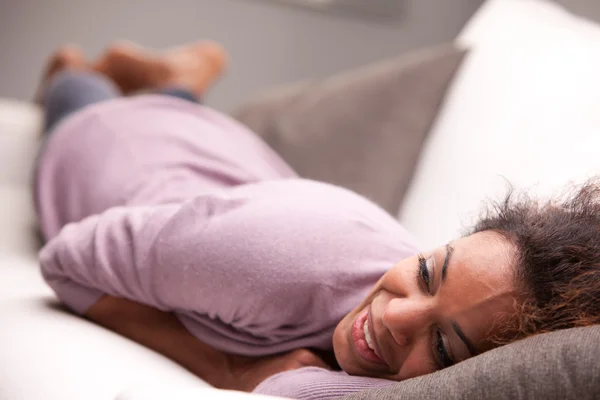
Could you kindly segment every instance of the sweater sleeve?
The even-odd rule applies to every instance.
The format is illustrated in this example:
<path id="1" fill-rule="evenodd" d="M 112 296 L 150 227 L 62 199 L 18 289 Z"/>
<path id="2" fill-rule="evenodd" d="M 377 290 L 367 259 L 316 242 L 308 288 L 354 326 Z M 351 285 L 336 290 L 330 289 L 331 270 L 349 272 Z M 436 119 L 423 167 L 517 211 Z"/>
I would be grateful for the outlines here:
<path id="1" fill-rule="evenodd" d="M 326 400 L 336 398 L 360 391 L 373 388 L 388 386 L 394 384 L 394 381 L 360 376 L 351 376 L 343 372 L 331 371 L 314 367 L 307 367 L 296 370 L 284 372 L 271 376 L 260 384 L 254 391 L 255 393 L 301 400 Z"/>
<path id="2" fill-rule="evenodd" d="M 61 300 L 70 308 L 78 313 L 83 313 L 96 302 L 104 294 L 125 298 L 157 307 L 164 310 L 170 308 L 166 299 L 155 280 L 168 280 L 168 276 L 161 274 L 153 264 L 152 255 L 152 245 L 159 237 L 161 231 L 176 219 L 178 214 L 186 211 L 186 206 L 167 205 L 155 207 L 114 208 L 98 215 L 91 216 L 77 223 L 68 224 L 51 240 L 42 249 L 39 256 L 43 277 Z"/>
<path id="3" fill-rule="evenodd" d="M 104 294 L 136 301 L 165 311 L 201 313 L 230 323 L 234 302 L 230 293 L 252 283 L 245 279 L 246 271 L 239 245 L 229 244 L 226 235 L 244 220 L 251 219 L 257 212 L 249 205 L 253 202 L 243 197 L 229 196 L 229 192 L 198 196 L 187 203 L 140 207 L 115 207 L 97 215 L 90 216 L 79 222 L 66 225 L 41 251 L 39 257 L 43 277 L 64 303 L 77 313 L 83 313 Z"/>

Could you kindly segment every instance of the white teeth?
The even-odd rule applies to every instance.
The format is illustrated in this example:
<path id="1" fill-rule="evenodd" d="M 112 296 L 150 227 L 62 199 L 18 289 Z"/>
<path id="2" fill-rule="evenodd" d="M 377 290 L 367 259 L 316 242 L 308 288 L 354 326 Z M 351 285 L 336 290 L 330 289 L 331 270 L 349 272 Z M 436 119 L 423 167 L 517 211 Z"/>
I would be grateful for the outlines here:
<path id="1" fill-rule="evenodd" d="M 368 327 L 368 318 L 363 325 L 363 330 L 365 335 L 365 339 L 369 348 L 374 351 L 374 347 L 373 343 Z"/>

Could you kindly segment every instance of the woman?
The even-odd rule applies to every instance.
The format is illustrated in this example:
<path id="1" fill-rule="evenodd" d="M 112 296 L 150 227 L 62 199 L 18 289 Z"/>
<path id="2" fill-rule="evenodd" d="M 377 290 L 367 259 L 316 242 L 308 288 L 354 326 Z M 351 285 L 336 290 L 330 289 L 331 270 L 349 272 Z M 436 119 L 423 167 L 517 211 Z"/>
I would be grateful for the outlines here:
<path id="1" fill-rule="evenodd" d="M 481 220 L 469 235 L 429 252 L 420 253 L 413 239 L 392 217 L 366 199 L 344 189 L 299 178 L 284 161 L 251 132 L 225 116 L 196 104 L 227 65 L 225 52 L 215 43 L 205 42 L 154 55 L 126 43 L 111 48 L 91 67 L 76 48 L 58 50 L 49 64 L 39 97 L 46 110 L 46 141 L 37 167 L 36 200 L 42 231 L 47 243 L 39 255 L 44 278 L 68 307 L 87 318 L 166 355 L 216 387 L 302 398 L 328 398 L 433 372 L 504 344 L 536 333 L 600 323 L 600 203 L 598 187 L 591 182 L 563 203 L 541 205 L 533 201 L 507 201 Z M 154 95 L 120 97 L 140 90 L 155 91 Z"/>

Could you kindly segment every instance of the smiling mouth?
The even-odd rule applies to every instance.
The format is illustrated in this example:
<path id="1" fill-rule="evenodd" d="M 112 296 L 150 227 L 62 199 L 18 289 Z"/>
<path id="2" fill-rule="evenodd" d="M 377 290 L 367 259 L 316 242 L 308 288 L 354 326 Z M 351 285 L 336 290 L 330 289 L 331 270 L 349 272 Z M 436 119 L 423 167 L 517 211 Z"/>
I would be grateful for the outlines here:
<path id="1" fill-rule="evenodd" d="M 373 340 L 370 333 L 369 328 L 369 318 L 367 318 L 364 323 L 363 328 L 364 333 L 367 344 L 370 349 L 377 354 L 377 353 L 374 346 Z"/>
<path id="2" fill-rule="evenodd" d="M 370 308 L 367 308 L 358 315 L 352 327 L 352 340 L 357 353 L 360 357 L 369 362 L 374 364 L 388 366 L 377 353 L 376 348 L 377 348 L 375 339 L 372 330 L 372 325 L 370 322 Z"/>

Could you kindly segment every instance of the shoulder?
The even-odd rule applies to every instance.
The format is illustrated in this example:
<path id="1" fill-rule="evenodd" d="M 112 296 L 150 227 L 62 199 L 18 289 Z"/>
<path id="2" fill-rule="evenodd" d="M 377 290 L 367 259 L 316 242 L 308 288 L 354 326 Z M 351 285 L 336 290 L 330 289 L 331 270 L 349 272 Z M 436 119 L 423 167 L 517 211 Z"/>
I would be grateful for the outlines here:
<path id="1" fill-rule="evenodd" d="M 233 196 L 237 195 L 248 196 L 257 205 L 268 204 L 272 212 L 292 211 L 296 214 L 310 213 L 311 215 L 332 218 L 359 218 L 380 224 L 398 225 L 396 219 L 379 206 L 365 197 L 345 188 L 326 183 L 303 179 L 284 179 L 280 180 L 265 181 L 236 188 L 233 192 Z"/>
<path id="2" fill-rule="evenodd" d="M 397 220 L 371 201 L 347 189 L 324 183 L 299 179 L 262 182 L 242 187 L 230 194 L 230 201 L 242 205 L 235 213 L 237 220 L 237 242 L 247 244 L 253 248 L 270 249 L 266 253 L 271 260 L 276 260 L 278 255 L 302 260 L 303 272 L 309 272 L 312 266 L 334 272 L 336 264 L 342 264 L 347 268 L 353 264 L 375 259 L 387 259 L 396 262 L 417 252 L 416 242 L 411 234 L 405 230 Z"/>

